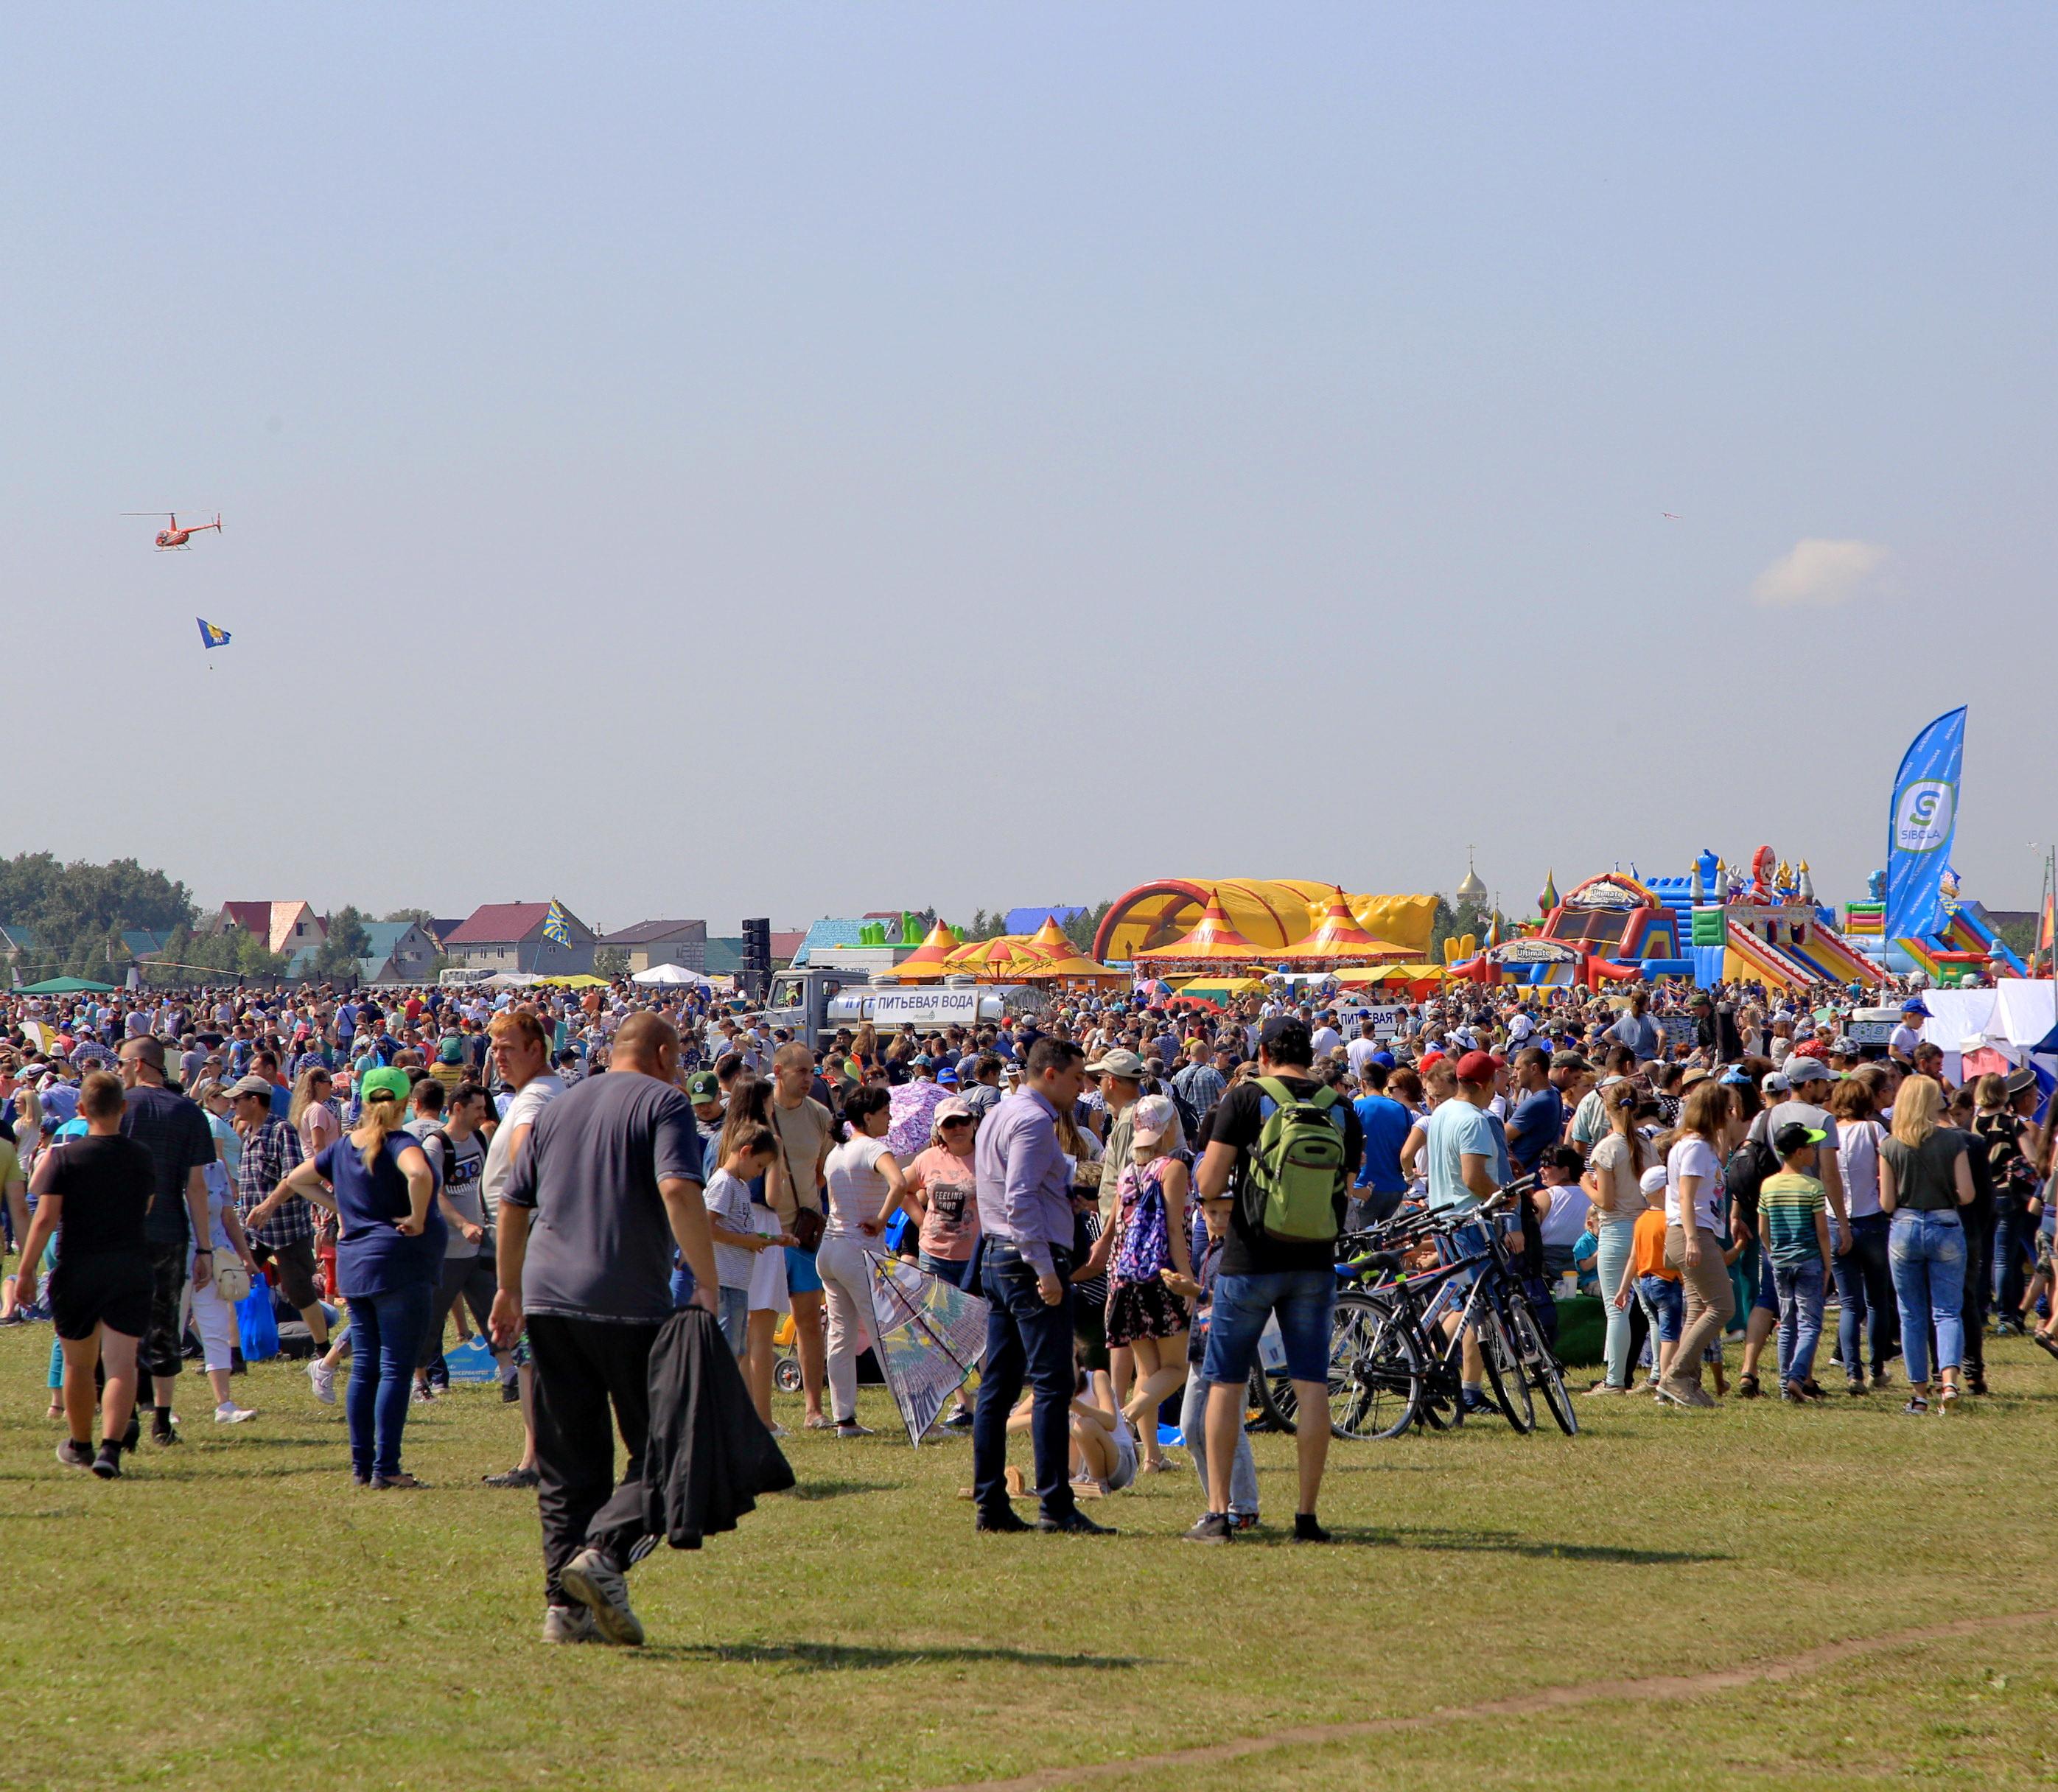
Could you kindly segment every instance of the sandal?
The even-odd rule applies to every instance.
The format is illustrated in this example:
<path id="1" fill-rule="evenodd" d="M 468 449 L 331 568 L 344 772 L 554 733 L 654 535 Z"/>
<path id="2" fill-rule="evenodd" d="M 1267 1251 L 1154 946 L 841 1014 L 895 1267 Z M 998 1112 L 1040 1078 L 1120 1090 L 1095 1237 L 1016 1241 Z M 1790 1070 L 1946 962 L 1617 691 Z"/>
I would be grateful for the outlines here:
<path id="1" fill-rule="evenodd" d="M 1929 1410 L 1928 1401 L 1919 1395 L 1910 1398 L 1902 1409 L 1904 1413 L 1909 1416 L 1919 1416 L 1926 1415 Z"/>

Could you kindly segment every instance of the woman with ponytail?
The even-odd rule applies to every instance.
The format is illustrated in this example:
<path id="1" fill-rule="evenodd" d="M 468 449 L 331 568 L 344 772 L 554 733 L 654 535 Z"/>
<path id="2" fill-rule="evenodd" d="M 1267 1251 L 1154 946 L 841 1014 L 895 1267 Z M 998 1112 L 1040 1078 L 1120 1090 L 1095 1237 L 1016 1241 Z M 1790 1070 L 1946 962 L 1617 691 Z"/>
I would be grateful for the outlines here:
<path id="1" fill-rule="evenodd" d="M 400 1468 L 401 1439 L 408 1409 L 415 1361 L 423 1338 L 445 1254 L 447 1226 L 433 1206 L 436 1178 L 419 1143 L 403 1126 L 411 1083 L 405 1071 L 382 1067 L 367 1071 L 359 1081 L 362 1113 L 353 1130 L 297 1167 L 245 1221 L 255 1224 L 286 1196 L 295 1193 L 336 1214 L 340 1226 L 336 1260 L 339 1289 L 350 1306 L 353 1367 L 346 1397 L 353 1480 L 375 1488 L 411 1488 L 422 1484 Z"/>

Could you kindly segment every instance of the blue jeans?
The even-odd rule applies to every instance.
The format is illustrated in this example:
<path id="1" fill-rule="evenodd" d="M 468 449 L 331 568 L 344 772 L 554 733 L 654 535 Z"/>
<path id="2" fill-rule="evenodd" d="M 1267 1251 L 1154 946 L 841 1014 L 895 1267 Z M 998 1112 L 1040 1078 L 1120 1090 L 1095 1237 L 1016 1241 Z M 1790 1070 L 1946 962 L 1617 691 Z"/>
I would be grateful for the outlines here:
<path id="1" fill-rule="evenodd" d="M 936 1257 L 925 1251 L 918 1252 L 918 1266 L 925 1273 L 935 1275 L 965 1292 L 977 1294 L 982 1286 L 979 1274 L 980 1252 L 976 1246 L 971 1257 L 961 1260 Z"/>
<path id="2" fill-rule="evenodd" d="M 1963 1350 L 1962 1310 L 1966 1245 L 1959 1216 L 1954 1212 L 1903 1210 L 1892 1215 L 1889 1254 L 1907 1371 L 1911 1384 L 1925 1385 L 1930 1380 L 1930 1326 L 1934 1325 L 1938 1369 L 1959 1368 Z"/>
<path id="3" fill-rule="evenodd" d="M 434 1286 L 423 1282 L 384 1294 L 349 1297 L 353 1359 L 345 1403 L 353 1475 L 361 1479 L 400 1473 L 401 1440 L 411 1392 L 414 1366 L 423 1341 L 434 1300 Z"/>
<path id="4" fill-rule="evenodd" d="M 1792 1266 L 1772 1265 L 1778 1301 L 1778 1358 L 1779 1377 L 1783 1385 L 1803 1384 L 1813 1379 L 1814 1357 L 1821 1335 L 1825 1305 L 1824 1267 L 1820 1258 L 1811 1258 Z"/>
<path id="5" fill-rule="evenodd" d="M 1991 1271 L 1993 1305 L 2001 1320 L 2011 1324 L 2020 1323 L 2020 1310 L 2035 1250 L 2036 1222 L 2028 1217 L 2024 1200 L 2015 1195 L 1996 1196 Z"/>
<path id="6" fill-rule="evenodd" d="M 1238 1275 L 1220 1274 L 1216 1277 L 1202 1375 L 1208 1382 L 1241 1386 L 1248 1381 L 1266 1321 L 1277 1313 L 1289 1377 L 1297 1381 L 1328 1384 L 1330 1325 L 1337 1283 L 1333 1269 L 1310 1269 Z"/>
<path id="7" fill-rule="evenodd" d="M 1069 1250 L 1053 1246 L 1051 1254 L 1063 1293 L 1055 1305 L 1043 1301 L 1036 1271 L 1014 1244 L 989 1238 L 982 1253 L 982 1291 L 990 1306 L 974 1423 L 974 1498 L 979 1515 L 994 1516 L 1009 1508 L 1005 1482 L 1007 1420 L 1026 1380 L 1034 1393 L 1031 1429 L 1038 1498 L 1043 1517 L 1063 1518 L 1075 1507 L 1069 1482 L 1070 1407 L 1076 1382 L 1073 1359 L 1073 1293 L 1068 1279 L 1072 1267 Z"/>
<path id="8" fill-rule="evenodd" d="M 1849 1222 L 1853 1243 L 1850 1252 L 1833 1256 L 1831 1266 L 1840 1301 L 1838 1349 L 1846 1377 L 1854 1379 L 1863 1374 L 1868 1354 L 1873 1374 L 1881 1373 L 1898 1346 L 1897 1311 L 1889 1258 L 1889 1215 L 1877 1213 L 1853 1218 Z"/>
<path id="9" fill-rule="evenodd" d="M 1616 1309 L 1613 1299 L 1633 1250 L 1634 1220 L 1627 1222 L 1603 1222 L 1597 1235 L 1596 1275 L 1606 1315 L 1605 1379 L 1611 1386 L 1627 1387 L 1630 1380 L 1629 1352 L 1632 1327 L 1630 1308 Z"/>

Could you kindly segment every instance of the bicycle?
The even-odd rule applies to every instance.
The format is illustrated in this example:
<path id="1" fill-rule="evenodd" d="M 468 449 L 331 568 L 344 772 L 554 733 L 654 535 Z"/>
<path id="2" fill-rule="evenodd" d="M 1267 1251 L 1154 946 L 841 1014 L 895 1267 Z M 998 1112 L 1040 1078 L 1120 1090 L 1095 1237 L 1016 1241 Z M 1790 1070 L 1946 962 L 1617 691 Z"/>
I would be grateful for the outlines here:
<path id="1" fill-rule="evenodd" d="M 1559 1366 L 1515 1271 L 1497 1226 L 1484 1226 L 1485 1247 L 1426 1273 L 1410 1272 L 1396 1246 L 1449 1239 L 1525 1192 L 1519 1182 L 1472 1210 L 1443 1217 L 1413 1215 L 1339 1240 L 1345 1256 L 1338 1272 L 1353 1285 L 1339 1294 L 1332 1322 L 1329 1407 L 1333 1431 L 1345 1438 L 1373 1439 L 1396 1436 L 1412 1424 L 1442 1430 L 1464 1420 L 1462 1340 L 1468 1329 L 1475 1332 L 1493 1401 L 1514 1430 L 1525 1435 L 1536 1428 L 1534 1393 L 1540 1392 L 1555 1422 L 1570 1436 L 1578 1424 Z M 1479 1272 L 1461 1292 L 1458 1279 L 1472 1269 Z M 1455 1313 L 1456 1323 L 1446 1337 L 1442 1322 Z"/>

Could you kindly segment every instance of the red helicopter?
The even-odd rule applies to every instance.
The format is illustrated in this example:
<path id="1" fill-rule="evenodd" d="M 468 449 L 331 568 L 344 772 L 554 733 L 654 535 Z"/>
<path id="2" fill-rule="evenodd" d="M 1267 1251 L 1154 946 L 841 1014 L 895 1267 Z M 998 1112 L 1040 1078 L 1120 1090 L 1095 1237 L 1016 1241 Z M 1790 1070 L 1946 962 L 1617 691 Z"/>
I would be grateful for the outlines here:
<path id="1" fill-rule="evenodd" d="M 211 529 L 219 533 L 222 526 L 219 512 L 212 523 L 179 525 L 174 513 L 123 513 L 124 516 L 153 516 L 161 514 L 167 515 L 169 526 L 156 535 L 155 545 L 159 550 L 188 548 L 192 534 Z"/>

